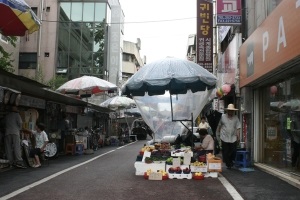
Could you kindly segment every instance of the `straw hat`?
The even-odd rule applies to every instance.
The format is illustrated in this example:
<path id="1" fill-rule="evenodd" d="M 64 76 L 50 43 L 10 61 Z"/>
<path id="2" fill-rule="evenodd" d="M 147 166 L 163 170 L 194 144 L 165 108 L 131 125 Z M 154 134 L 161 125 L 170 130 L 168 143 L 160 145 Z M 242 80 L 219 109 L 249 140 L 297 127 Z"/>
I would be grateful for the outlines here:
<path id="1" fill-rule="evenodd" d="M 226 110 L 232 110 L 234 111 L 239 110 L 235 108 L 233 104 L 228 104 L 228 108 L 227 106 Z"/>

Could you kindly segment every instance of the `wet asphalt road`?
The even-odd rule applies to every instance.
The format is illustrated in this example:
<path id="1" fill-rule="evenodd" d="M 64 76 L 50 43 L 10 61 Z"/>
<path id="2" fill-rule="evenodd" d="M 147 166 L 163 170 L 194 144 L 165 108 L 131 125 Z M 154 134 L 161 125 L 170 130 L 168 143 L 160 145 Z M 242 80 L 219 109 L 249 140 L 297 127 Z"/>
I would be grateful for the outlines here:
<path id="1" fill-rule="evenodd" d="M 258 170 L 250 173 L 242 173 L 237 170 L 225 171 L 217 178 L 206 178 L 203 180 L 182 180 L 172 179 L 161 181 L 154 181 L 146 180 L 141 176 L 136 176 L 134 165 L 138 152 L 146 141 L 139 141 L 120 147 L 105 147 L 100 149 L 91 155 L 72 156 L 68 155 L 59 157 L 50 161 L 48 166 L 43 166 L 38 169 L 29 168 L 27 169 L 14 169 L 3 172 L 0 172 L 0 199 L 14 199 L 27 200 L 43 199 L 47 200 L 54 199 L 83 199 L 124 200 L 122 199 L 138 200 L 147 198 L 154 199 L 174 200 L 179 199 L 203 199 L 208 200 L 212 199 L 225 200 L 234 199 L 229 193 L 221 182 L 227 176 L 229 181 L 237 190 L 244 199 L 283 199 L 272 196 L 272 192 L 278 197 L 288 197 L 286 199 L 299 199 L 300 190 L 272 176 Z M 270 185 L 267 189 L 259 185 L 264 185 L 263 181 L 270 181 Z M 284 192 L 277 189 L 270 186 L 275 184 L 280 188 L 284 188 Z M 255 183 L 255 179 L 259 178 L 259 183 Z"/>

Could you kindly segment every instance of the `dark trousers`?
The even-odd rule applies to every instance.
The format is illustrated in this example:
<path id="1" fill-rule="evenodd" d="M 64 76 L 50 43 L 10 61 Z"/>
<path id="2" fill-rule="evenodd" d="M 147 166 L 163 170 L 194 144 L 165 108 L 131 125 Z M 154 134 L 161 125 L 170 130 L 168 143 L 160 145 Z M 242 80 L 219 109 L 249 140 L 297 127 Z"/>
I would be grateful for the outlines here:
<path id="1" fill-rule="evenodd" d="M 34 158 L 36 154 L 37 155 L 40 156 L 41 154 L 41 149 L 39 148 L 35 148 L 31 150 L 30 151 L 29 157 L 30 156 L 32 158 Z"/>
<path id="2" fill-rule="evenodd" d="M 292 166 L 295 167 L 296 165 L 297 159 L 299 158 L 300 160 L 299 156 L 300 152 L 300 144 L 295 142 L 296 141 L 292 141 L 293 150 L 292 159 Z"/>
<path id="3" fill-rule="evenodd" d="M 59 141 L 58 150 L 59 148 L 59 153 L 63 153 L 65 150 L 65 131 L 61 131 L 61 139 Z"/>
<path id="4" fill-rule="evenodd" d="M 237 147 L 237 142 L 229 143 L 222 141 L 222 153 L 223 161 L 226 165 L 227 167 L 231 167 L 233 166 L 233 162 L 235 159 Z"/>

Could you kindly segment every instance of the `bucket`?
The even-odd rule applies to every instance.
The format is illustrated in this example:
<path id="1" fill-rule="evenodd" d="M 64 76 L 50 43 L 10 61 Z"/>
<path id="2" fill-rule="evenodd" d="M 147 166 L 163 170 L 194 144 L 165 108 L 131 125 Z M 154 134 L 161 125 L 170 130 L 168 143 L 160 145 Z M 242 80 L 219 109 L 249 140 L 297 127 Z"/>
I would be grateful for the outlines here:
<path id="1" fill-rule="evenodd" d="M 240 142 L 240 148 L 245 148 L 245 142 Z"/>

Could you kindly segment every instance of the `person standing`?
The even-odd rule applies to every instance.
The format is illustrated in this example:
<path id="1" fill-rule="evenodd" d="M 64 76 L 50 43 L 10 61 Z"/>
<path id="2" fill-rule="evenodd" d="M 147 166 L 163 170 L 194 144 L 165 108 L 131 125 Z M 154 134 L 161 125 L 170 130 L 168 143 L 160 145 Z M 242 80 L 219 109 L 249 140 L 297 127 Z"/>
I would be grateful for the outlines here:
<path id="1" fill-rule="evenodd" d="M 233 165 L 233 160 L 235 160 L 236 151 L 237 145 L 237 141 L 239 141 L 240 132 L 241 126 L 241 124 L 238 117 L 236 116 L 234 112 L 239 110 L 235 108 L 233 104 L 229 104 L 227 108 L 225 109 L 227 110 L 226 114 L 223 114 L 219 122 L 217 129 L 217 140 L 221 140 L 222 152 L 223 160 L 225 163 L 228 169 L 230 169 Z"/>
<path id="2" fill-rule="evenodd" d="M 6 115 L 4 119 L 5 125 L 5 150 L 6 154 L 11 166 L 14 166 L 20 168 L 27 168 L 24 164 L 21 154 L 21 153 L 20 132 L 22 128 L 22 120 L 18 110 L 16 106 L 12 106 L 11 108 L 11 112 L 10 112 Z"/>
<path id="3" fill-rule="evenodd" d="M 61 137 L 59 141 L 59 152 L 60 154 L 64 154 L 65 150 L 65 141 L 66 135 L 67 135 L 70 128 L 70 122 L 68 118 L 66 113 L 63 113 L 62 116 L 62 121 L 60 121 L 60 125 L 61 133 L 60 131 Z"/>

